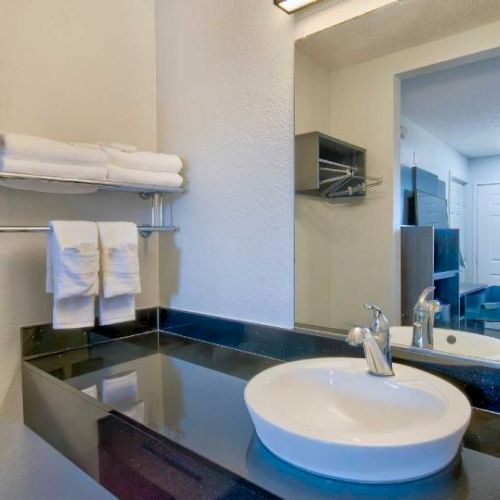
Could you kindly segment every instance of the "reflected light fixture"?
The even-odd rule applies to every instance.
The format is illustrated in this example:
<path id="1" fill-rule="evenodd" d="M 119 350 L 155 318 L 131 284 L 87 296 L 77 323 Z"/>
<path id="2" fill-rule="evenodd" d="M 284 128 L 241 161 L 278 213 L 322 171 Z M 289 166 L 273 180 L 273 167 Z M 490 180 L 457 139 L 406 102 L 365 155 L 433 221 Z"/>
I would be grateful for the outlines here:
<path id="1" fill-rule="evenodd" d="M 320 1 L 321 0 L 274 0 L 274 4 L 286 12 L 290 14 L 294 13 Z"/>

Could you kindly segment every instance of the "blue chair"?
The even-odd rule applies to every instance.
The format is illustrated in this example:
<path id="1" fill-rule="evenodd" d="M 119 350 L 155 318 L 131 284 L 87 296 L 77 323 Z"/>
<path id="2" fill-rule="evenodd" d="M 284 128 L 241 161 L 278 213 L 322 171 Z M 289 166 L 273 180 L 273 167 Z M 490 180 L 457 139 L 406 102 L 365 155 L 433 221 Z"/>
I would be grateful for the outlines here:
<path id="1" fill-rule="evenodd" d="M 472 295 L 467 298 L 467 303 L 465 313 L 465 320 L 487 322 L 500 322 L 500 286 L 490 286 L 482 291 Z"/>

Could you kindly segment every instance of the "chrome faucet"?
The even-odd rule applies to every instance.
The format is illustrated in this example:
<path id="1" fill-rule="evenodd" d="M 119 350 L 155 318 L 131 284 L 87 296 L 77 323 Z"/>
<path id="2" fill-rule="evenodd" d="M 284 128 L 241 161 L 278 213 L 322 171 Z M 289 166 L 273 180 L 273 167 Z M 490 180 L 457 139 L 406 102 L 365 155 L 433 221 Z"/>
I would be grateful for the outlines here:
<path id="1" fill-rule="evenodd" d="M 435 314 L 441 310 L 441 306 L 440 302 L 429 298 L 436 288 L 433 285 L 423 290 L 413 310 L 413 331 L 412 346 L 428 349 L 433 349 L 433 333 Z"/>
<path id="2" fill-rule="evenodd" d="M 378 376 L 393 376 L 391 348 L 390 341 L 389 324 L 388 320 L 379 307 L 367 304 L 363 307 L 373 312 L 373 319 L 369 328 L 365 327 L 355 327 L 350 330 L 346 339 L 349 344 L 354 346 L 363 345 L 363 347 L 368 366 L 369 373 Z"/>

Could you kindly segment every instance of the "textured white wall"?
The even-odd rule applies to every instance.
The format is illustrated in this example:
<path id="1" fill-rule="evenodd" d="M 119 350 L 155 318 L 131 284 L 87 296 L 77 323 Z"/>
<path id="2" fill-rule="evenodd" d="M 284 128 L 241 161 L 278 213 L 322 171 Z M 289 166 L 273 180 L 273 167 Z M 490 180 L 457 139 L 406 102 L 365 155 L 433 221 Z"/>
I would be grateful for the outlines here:
<path id="1" fill-rule="evenodd" d="M 155 0 L 71 0 L 0 0 L 0 130 L 45 136 L 57 139 L 85 141 L 110 140 L 133 143 L 145 148 L 156 148 Z M 0 235 L 0 418 L 21 419 L 20 350 L 19 326 L 49 321 L 51 316 L 51 299 L 44 291 L 44 270 L 45 256 L 43 235 Z M 133 194 L 108 193 L 80 196 L 35 194 L 0 188 L 0 224 L 45 224 L 49 218 L 128 219 L 146 223 L 149 216 L 148 205 Z M 144 243 L 142 254 L 143 284 L 144 292 L 137 302 L 139 306 L 156 305 L 158 300 L 158 239 L 154 237 Z"/>
<path id="2" fill-rule="evenodd" d="M 297 204 L 297 241 L 318 241 L 316 245 L 297 245 L 296 267 L 306 267 L 309 274 L 330 273 L 329 279 L 323 279 L 321 288 L 300 292 L 306 303 L 297 304 L 297 321 L 314 324 L 322 312 L 323 325 L 342 327 L 355 323 L 366 322 L 367 316 L 361 304 L 372 301 L 381 305 L 394 323 L 400 322 L 400 151 L 399 147 L 400 109 L 400 81 L 396 75 L 409 75 L 424 68 L 500 47 L 500 22 L 482 27 L 338 70 L 331 73 L 331 135 L 367 148 L 368 175 L 384 176 L 384 185 L 371 191 L 363 202 L 353 202 L 333 206 L 312 200 Z M 316 252 L 312 257 L 310 251 Z"/>
<path id="3" fill-rule="evenodd" d="M 499 155 L 484 157 L 469 159 L 469 168 L 470 180 L 472 184 L 493 183 L 500 183 L 500 155 Z"/>
<path id="4" fill-rule="evenodd" d="M 469 177 L 468 158 L 464 155 L 440 139 L 407 118 L 402 117 L 401 123 L 406 128 L 406 137 L 401 140 L 401 164 L 410 167 L 414 166 L 414 157 L 416 160 L 416 165 L 421 168 L 433 173 L 448 185 L 450 172 L 455 177 L 467 182 Z"/>
<path id="5" fill-rule="evenodd" d="M 330 107 L 330 72 L 326 69 L 314 61 L 311 57 L 296 48 L 295 55 L 295 133 L 300 134 L 315 131 L 330 134 L 330 116 L 331 112 Z"/>
<path id="6" fill-rule="evenodd" d="M 175 240 L 163 237 L 160 254 L 162 303 L 171 307 L 257 322 L 285 326 L 293 324 L 293 70 L 292 18 L 266 0 L 158 0 L 159 148 L 164 151 L 177 151 L 186 161 L 187 193 L 176 202 L 174 208 L 175 219 L 181 229 Z"/>

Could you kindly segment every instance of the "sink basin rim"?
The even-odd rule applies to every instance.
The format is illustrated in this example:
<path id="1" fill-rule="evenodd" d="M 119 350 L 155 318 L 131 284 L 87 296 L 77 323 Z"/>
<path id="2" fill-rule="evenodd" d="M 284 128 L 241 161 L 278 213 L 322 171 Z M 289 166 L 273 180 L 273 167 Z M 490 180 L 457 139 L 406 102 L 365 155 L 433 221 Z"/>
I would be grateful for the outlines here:
<path id="1" fill-rule="evenodd" d="M 398 448 L 435 442 L 437 440 L 446 439 L 467 427 L 471 416 L 471 407 L 469 402 L 462 392 L 449 383 L 438 377 L 427 372 L 396 363 L 392 364 L 395 372 L 395 377 L 377 377 L 368 373 L 366 366 L 366 360 L 361 358 L 330 357 L 332 358 L 316 358 L 290 362 L 275 366 L 260 373 L 248 382 L 244 394 L 245 402 L 249 411 L 268 424 L 289 434 L 325 444 L 365 448 Z M 316 366 L 334 370 L 346 365 L 358 370 L 360 377 L 373 377 L 373 383 L 402 382 L 420 377 L 420 381 L 426 381 L 443 396 L 449 397 L 448 406 L 438 418 L 426 426 L 420 425 L 416 428 L 399 429 L 395 431 L 363 434 L 364 439 L 360 441 L 347 437 L 340 432 L 328 437 L 318 435 L 317 431 L 313 433 L 310 426 L 288 420 L 277 421 L 269 416 L 260 407 L 263 403 L 258 401 L 260 394 L 254 395 L 255 389 L 267 379 L 302 367 L 309 368 Z M 458 411 L 450 411 L 451 406 Z M 425 437 L 421 436 L 423 428 Z M 466 416 L 464 421 L 464 412 Z"/>

